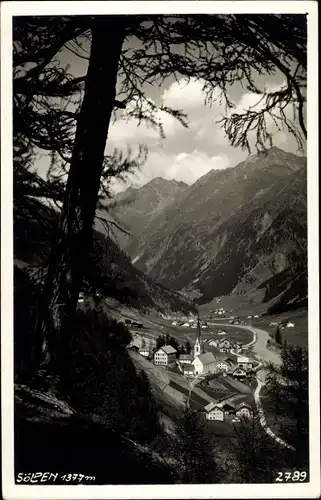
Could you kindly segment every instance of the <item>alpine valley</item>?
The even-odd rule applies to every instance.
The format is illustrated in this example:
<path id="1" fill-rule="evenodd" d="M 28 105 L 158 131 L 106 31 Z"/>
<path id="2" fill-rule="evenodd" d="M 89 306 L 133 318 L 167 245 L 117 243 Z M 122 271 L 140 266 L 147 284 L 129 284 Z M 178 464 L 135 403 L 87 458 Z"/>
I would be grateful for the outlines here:
<path id="1" fill-rule="evenodd" d="M 254 304 L 264 304 L 272 310 L 287 310 L 307 305 L 307 165 L 306 158 L 272 147 L 268 151 L 255 154 L 234 167 L 223 170 L 212 170 L 189 186 L 184 183 L 157 178 L 138 189 L 130 188 L 116 196 L 108 213 L 132 235 L 116 234 L 117 241 L 125 252 L 132 258 L 132 263 L 154 280 L 174 290 L 184 292 L 197 299 L 198 303 L 208 303 L 215 297 L 224 295 L 245 296 Z"/>

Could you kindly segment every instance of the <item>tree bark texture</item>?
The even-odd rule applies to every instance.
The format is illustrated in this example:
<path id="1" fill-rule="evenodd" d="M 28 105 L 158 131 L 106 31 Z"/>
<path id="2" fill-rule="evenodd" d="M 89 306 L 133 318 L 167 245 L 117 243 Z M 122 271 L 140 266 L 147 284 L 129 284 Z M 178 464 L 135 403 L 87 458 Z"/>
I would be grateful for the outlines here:
<path id="1" fill-rule="evenodd" d="M 115 100 L 118 65 L 125 34 L 125 17 L 111 16 L 100 16 L 93 21 L 91 50 L 83 101 L 77 125 L 73 153 L 56 237 L 52 246 L 47 275 L 40 302 L 37 329 L 39 341 L 34 353 L 35 360 L 40 358 L 44 339 L 46 340 L 51 361 L 60 372 L 68 363 L 69 345 L 79 293 L 92 244 L 93 227 L 98 193 L 100 184 L 104 154 L 110 120 Z"/>

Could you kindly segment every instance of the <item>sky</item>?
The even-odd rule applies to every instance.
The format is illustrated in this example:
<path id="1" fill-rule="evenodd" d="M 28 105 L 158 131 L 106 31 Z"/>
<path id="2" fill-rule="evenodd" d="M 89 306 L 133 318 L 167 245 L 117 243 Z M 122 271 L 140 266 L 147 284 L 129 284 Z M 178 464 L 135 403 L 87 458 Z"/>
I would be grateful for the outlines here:
<path id="1" fill-rule="evenodd" d="M 248 152 L 230 146 L 221 124 L 217 123 L 222 114 L 222 109 L 218 103 L 214 103 L 211 107 L 204 105 L 204 97 L 202 93 L 202 82 L 193 80 L 187 84 L 184 80 L 172 83 L 160 93 L 160 101 L 163 105 L 184 110 L 188 114 L 189 128 L 185 128 L 174 118 L 164 113 L 159 114 L 164 126 L 166 138 L 161 140 L 157 132 L 143 124 L 137 127 L 137 123 L 133 120 L 127 122 L 125 118 L 116 121 L 109 131 L 109 147 L 110 151 L 114 146 L 120 148 L 125 144 L 135 150 L 138 143 L 146 145 L 149 151 L 147 160 L 143 167 L 129 180 L 129 184 L 139 186 L 149 181 L 155 177 L 162 177 L 169 180 L 174 179 L 191 184 L 212 169 L 222 169 L 233 167 L 248 156 Z M 286 151 L 297 153 L 297 145 L 294 139 L 284 132 L 277 132 L 274 138 L 274 145 Z M 255 105 L 259 99 L 257 95 L 239 91 L 235 97 L 235 103 L 239 111 Z M 284 83 L 275 78 L 269 82 L 270 87 L 277 88 Z M 116 182 L 115 189 L 123 189 L 118 187 Z M 273 133 L 273 125 L 269 128 Z"/>
<path id="2" fill-rule="evenodd" d="M 113 192 L 122 191 L 129 186 L 138 187 L 158 176 L 168 180 L 174 179 L 190 184 L 213 169 L 222 169 L 233 167 L 248 156 L 248 152 L 230 146 L 221 124 L 217 123 L 224 111 L 217 101 L 210 106 L 205 106 L 202 91 L 203 82 L 192 79 L 188 84 L 183 78 L 177 82 L 170 77 L 161 88 L 149 86 L 145 88 L 148 97 L 156 103 L 182 110 L 187 113 L 189 125 L 186 129 L 173 117 L 163 112 L 158 114 L 158 118 L 162 121 L 166 137 L 162 139 L 158 132 L 142 123 L 139 127 L 137 120 L 126 118 L 126 111 L 118 113 L 118 119 L 110 126 L 109 131 L 106 152 L 111 154 L 115 147 L 126 152 L 129 147 L 135 156 L 140 144 L 148 148 L 147 160 L 141 168 L 127 178 L 126 183 L 116 180 L 111 185 Z M 230 88 L 229 95 L 236 106 L 236 111 L 241 111 L 257 104 L 259 96 L 244 90 L 238 83 Z M 86 73 L 87 61 L 76 56 L 70 51 L 66 49 L 59 55 L 62 65 L 67 66 L 70 73 L 80 76 Z M 298 149 L 295 139 L 284 132 L 278 132 L 272 121 L 269 126 L 269 131 L 273 133 L 273 145 L 298 155 Z M 258 75 L 254 80 L 260 88 L 270 90 L 279 89 L 284 83 L 282 75 L 277 74 L 267 77 Z M 47 157 L 40 157 L 36 165 L 40 174 L 45 175 L 49 161 Z M 287 112 L 291 116 L 293 111 L 289 108 Z"/>

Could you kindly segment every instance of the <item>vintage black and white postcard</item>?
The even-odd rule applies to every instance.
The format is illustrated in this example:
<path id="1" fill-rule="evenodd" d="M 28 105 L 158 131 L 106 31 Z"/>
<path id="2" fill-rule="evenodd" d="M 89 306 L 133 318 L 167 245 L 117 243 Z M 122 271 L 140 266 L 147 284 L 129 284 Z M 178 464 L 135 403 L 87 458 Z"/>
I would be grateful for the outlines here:
<path id="1" fill-rule="evenodd" d="M 317 2 L 263 2 L 26 2 L 3 2 L 1 8 L 1 146 L 2 231 L 1 235 L 2 389 L 2 461 L 3 495 L 5 499 L 110 498 L 314 498 L 320 495 L 318 219 L 318 141 Z"/>

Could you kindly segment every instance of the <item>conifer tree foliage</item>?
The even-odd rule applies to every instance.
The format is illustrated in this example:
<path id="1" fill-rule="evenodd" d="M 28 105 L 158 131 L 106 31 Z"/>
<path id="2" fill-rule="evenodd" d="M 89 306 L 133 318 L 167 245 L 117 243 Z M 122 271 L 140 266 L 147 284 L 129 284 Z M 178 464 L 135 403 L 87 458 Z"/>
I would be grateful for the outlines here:
<path id="1" fill-rule="evenodd" d="M 175 458 L 180 464 L 180 470 L 178 471 L 182 483 L 191 484 L 214 483 L 218 482 L 217 467 L 215 461 L 214 443 L 212 437 L 205 432 L 205 427 L 206 421 L 204 417 L 190 408 L 188 404 L 186 404 L 184 411 L 176 423 L 175 434 L 172 443 L 172 452 Z"/>
<path id="2" fill-rule="evenodd" d="M 283 439 L 289 444 L 294 447 L 293 460 L 296 467 L 303 467 L 308 464 L 309 450 L 309 403 L 308 380 L 308 354 L 307 350 L 298 346 L 293 346 L 285 343 L 282 348 L 281 355 L 282 363 L 280 366 L 270 365 L 270 370 L 267 380 L 267 387 L 269 395 L 275 403 L 275 408 L 277 418 L 282 421 L 281 431 Z"/>
<path id="3" fill-rule="evenodd" d="M 278 344 L 282 344 L 282 336 L 280 327 L 278 326 L 275 333 L 275 342 Z"/>
<path id="4" fill-rule="evenodd" d="M 37 309 L 37 303 L 39 291 L 30 278 L 27 273 L 15 266 L 14 273 L 14 287 L 15 293 L 14 316 L 14 374 L 15 382 L 25 382 L 25 377 L 28 370 L 28 366 L 29 360 L 35 340 L 35 328 Z"/>
<path id="5" fill-rule="evenodd" d="M 61 368 L 68 365 L 68 359 L 62 359 L 63 348 L 57 353 L 58 346 L 69 342 L 75 315 L 77 300 L 92 242 L 92 228 L 102 181 L 127 170 L 132 164 L 125 161 L 120 167 L 118 162 L 104 156 L 108 130 L 115 107 L 126 108 L 126 116 L 146 122 L 164 135 L 163 127 L 156 114 L 157 109 L 170 114 L 187 127 L 187 118 L 183 111 L 155 105 L 145 92 L 146 85 L 160 85 L 169 77 L 202 80 L 205 103 L 220 99 L 227 110 L 222 122 L 226 134 L 232 145 L 250 149 L 249 131 L 256 130 L 256 148 L 261 149 L 272 140 L 267 130 L 267 116 L 294 135 L 300 147 L 306 135 L 304 115 L 306 76 L 306 16 L 286 15 L 218 15 L 136 16 L 95 16 L 20 20 L 14 29 L 14 123 L 15 151 L 25 151 L 37 147 L 52 152 L 53 164 L 58 161 L 64 173 L 68 173 L 67 182 L 63 189 L 62 208 L 56 236 L 53 244 L 39 312 L 38 328 L 39 342 L 34 354 L 34 360 L 39 359 L 43 335 L 47 336 L 52 361 Z M 228 88 L 237 81 L 261 98 L 260 110 L 250 109 L 241 114 L 233 113 L 233 105 L 228 95 Z M 59 65 L 57 54 L 71 41 L 75 42 L 77 55 L 89 59 L 87 74 L 75 78 Z M 278 70 L 285 78 L 285 86 L 279 91 L 262 91 L 255 85 L 255 74 L 273 75 Z M 55 303 L 65 303 L 64 324 L 55 312 Z M 284 110 L 292 102 L 298 120 L 289 120 Z M 140 43 L 134 48 L 127 45 L 134 37 Z"/>
<path id="6" fill-rule="evenodd" d="M 255 406 L 253 405 L 250 418 L 244 416 L 240 418 L 240 423 L 234 426 L 234 435 L 230 442 L 230 450 L 232 454 L 236 459 L 239 478 L 242 483 L 266 483 L 273 482 L 275 477 L 275 471 L 280 466 L 280 462 L 284 467 L 283 455 L 277 444 L 273 442 L 272 438 L 265 433 L 260 422 L 260 417 Z"/>
<path id="7" fill-rule="evenodd" d="M 191 353 L 191 345 L 189 341 L 186 341 L 185 346 L 186 353 L 189 354 Z"/>
<path id="8" fill-rule="evenodd" d="M 77 312 L 75 324 L 70 345 L 72 356 L 62 387 L 63 393 L 74 408 L 80 412 L 89 414 L 93 413 L 101 416 L 110 428 L 141 442 L 149 442 L 155 438 L 160 430 L 157 407 L 152 395 L 148 379 L 144 371 L 137 372 L 127 352 L 126 347 L 131 340 L 131 336 L 127 328 L 122 324 L 102 314 L 101 308 L 98 306 L 93 309 Z"/>
<path id="9" fill-rule="evenodd" d="M 157 337 L 156 342 L 156 348 L 158 349 L 165 345 L 170 345 L 179 352 L 180 348 L 180 345 L 178 341 L 173 337 L 169 335 L 169 333 L 165 334 L 167 335 L 161 335 Z"/>

